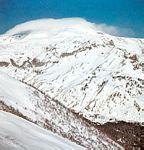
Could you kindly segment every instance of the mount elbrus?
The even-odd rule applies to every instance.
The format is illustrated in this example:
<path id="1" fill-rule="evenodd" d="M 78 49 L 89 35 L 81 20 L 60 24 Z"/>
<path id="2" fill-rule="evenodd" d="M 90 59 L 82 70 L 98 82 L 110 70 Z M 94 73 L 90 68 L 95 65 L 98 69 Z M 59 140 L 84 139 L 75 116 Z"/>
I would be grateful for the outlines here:
<path id="1" fill-rule="evenodd" d="M 10 30 L 5 34 L 0 36 L 0 109 L 7 111 L 19 116 L 60 135 L 86 148 L 94 149 L 98 148 L 109 149 L 121 149 L 125 148 L 130 149 L 134 147 L 144 147 L 144 143 L 142 137 L 144 118 L 144 74 L 142 71 L 142 65 L 144 61 L 142 52 L 144 48 L 144 39 L 125 38 L 112 36 L 97 30 L 95 25 L 84 20 L 76 18 L 77 19 L 45 19 L 28 22 L 17 26 Z"/>

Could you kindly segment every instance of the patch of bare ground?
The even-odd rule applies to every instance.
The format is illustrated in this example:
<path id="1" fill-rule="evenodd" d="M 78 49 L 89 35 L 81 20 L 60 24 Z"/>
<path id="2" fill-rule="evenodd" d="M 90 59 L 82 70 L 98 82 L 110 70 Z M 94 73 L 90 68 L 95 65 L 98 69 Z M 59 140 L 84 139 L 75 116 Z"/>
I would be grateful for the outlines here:
<path id="1" fill-rule="evenodd" d="M 101 131 L 109 136 L 109 138 L 110 138 L 121 145 L 127 150 L 140 150 L 144 149 L 144 126 L 143 126 L 138 123 L 129 123 L 121 121 L 117 122 L 108 122 L 103 125 L 97 125 L 97 128 L 101 130 Z"/>
<path id="2" fill-rule="evenodd" d="M 9 66 L 10 63 L 3 61 L 0 62 L 0 67 L 5 67 Z"/>
<path id="3" fill-rule="evenodd" d="M 92 126 L 96 128 L 94 129 L 97 129 L 114 141 L 122 146 L 126 150 L 143 150 L 144 148 L 144 126 L 139 123 L 133 123 L 121 121 L 115 122 L 108 122 L 104 124 L 99 124 L 92 122 L 85 118 L 81 115 L 77 115 L 89 126 L 92 127 Z"/>
<path id="4" fill-rule="evenodd" d="M 34 122 L 26 116 L 24 115 L 20 112 L 12 107 L 7 105 L 2 101 L 0 101 L 0 110 L 7 112 L 8 112 L 15 115 L 20 117 L 31 122 Z"/>
<path id="5" fill-rule="evenodd" d="M 13 59 L 10 59 L 10 61 L 12 65 L 13 66 L 19 68 L 25 68 L 26 66 L 29 67 L 27 66 L 32 67 L 32 65 L 30 61 L 29 60 L 29 59 L 25 61 L 20 65 L 16 63 Z"/>

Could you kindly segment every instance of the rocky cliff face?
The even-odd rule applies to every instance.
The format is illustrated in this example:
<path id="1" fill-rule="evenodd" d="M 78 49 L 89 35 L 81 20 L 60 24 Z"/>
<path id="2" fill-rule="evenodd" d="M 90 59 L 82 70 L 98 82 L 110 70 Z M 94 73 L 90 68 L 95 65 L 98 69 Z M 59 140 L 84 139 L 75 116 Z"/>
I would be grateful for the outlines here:
<path id="1" fill-rule="evenodd" d="M 5 73 L 26 85 L 36 90 L 36 96 L 39 92 L 43 95 L 35 102 L 42 113 L 52 113 L 51 116 L 46 115 L 42 116 L 42 125 L 44 125 L 55 132 L 55 129 L 60 134 L 78 143 L 82 143 L 86 147 L 93 146 L 90 148 L 95 148 L 98 141 L 94 142 L 97 129 L 106 133 L 111 137 L 112 133 L 105 129 L 108 122 L 112 124 L 118 122 L 114 132 L 114 134 L 117 130 L 117 126 L 120 126 L 123 121 L 131 123 L 135 126 L 142 126 L 144 119 L 144 83 L 143 85 L 144 75 L 142 71 L 142 64 L 144 60 L 142 53 L 144 46 L 144 39 L 133 39 L 111 36 L 96 30 L 93 25 L 84 21 L 80 26 L 77 22 L 72 25 L 61 21 L 59 28 L 57 28 L 58 20 L 51 20 L 53 27 L 48 26 L 42 29 L 42 27 L 41 21 L 27 23 L 18 26 L 11 30 L 6 34 L 0 37 L 0 71 Z M 121 135 L 122 136 L 112 139 L 122 145 L 127 145 L 122 139 L 123 131 Z M 140 138 L 141 129 L 140 128 L 137 142 L 141 145 Z M 41 27 L 37 28 L 32 28 L 36 23 L 40 23 Z M 65 124 L 68 130 L 63 131 L 63 124 Z M 99 124 L 104 124 L 105 130 L 103 127 L 97 126 Z M 130 124 L 122 126 L 130 128 Z M 41 122 L 39 119 L 35 119 L 36 122 Z M 59 113 L 60 119 L 56 117 Z M 129 138 L 126 135 L 125 141 Z M 102 143 L 97 145 L 104 146 Z M 88 132 L 85 136 L 84 132 Z M 79 136 L 75 136 L 77 132 Z M 55 116 L 58 120 L 56 122 Z M 80 128 L 84 129 L 83 132 Z M 38 112 L 38 118 L 40 114 Z M 82 140 L 84 142 L 78 142 Z"/>

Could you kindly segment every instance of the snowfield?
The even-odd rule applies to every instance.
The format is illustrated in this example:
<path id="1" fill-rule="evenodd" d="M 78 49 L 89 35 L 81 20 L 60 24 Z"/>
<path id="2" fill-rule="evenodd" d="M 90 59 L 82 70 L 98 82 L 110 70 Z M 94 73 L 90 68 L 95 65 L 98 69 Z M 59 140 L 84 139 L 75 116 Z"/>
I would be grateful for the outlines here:
<path id="1" fill-rule="evenodd" d="M 25 119 L 21 119 L 21 118 L 6 112 L 0 111 L 0 149 L 3 150 L 80 150 L 85 149 L 73 143 L 50 132 L 39 127 L 34 124 L 24 120 Z"/>

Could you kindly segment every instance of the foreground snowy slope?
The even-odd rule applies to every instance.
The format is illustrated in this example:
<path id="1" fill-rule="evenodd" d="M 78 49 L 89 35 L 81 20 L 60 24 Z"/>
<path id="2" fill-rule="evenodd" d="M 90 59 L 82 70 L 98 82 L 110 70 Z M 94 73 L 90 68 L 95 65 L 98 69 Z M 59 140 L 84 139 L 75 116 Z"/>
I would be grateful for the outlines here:
<path id="1" fill-rule="evenodd" d="M 0 110 L 6 111 L 16 115 L 36 124 L 68 139 L 74 142 L 87 148 L 93 149 L 94 148 L 101 148 L 99 149 L 105 148 L 109 149 L 122 148 L 112 140 L 110 140 L 107 136 L 102 133 L 96 128 L 94 126 L 90 126 L 90 125 L 87 121 L 87 123 L 81 118 L 74 113 L 69 110 L 54 99 L 51 99 L 49 96 L 35 88 L 31 86 L 16 80 L 9 76 L 1 72 L 0 73 Z M 14 132 L 17 131 L 13 127 Z M 23 128 L 21 124 L 19 124 L 22 128 Z"/>
<path id="2" fill-rule="evenodd" d="M 69 141 L 54 134 L 37 126 L 32 123 L 28 122 L 21 118 L 6 112 L 0 111 L 0 149 L 3 150 L 80 150 L 85 149 L 73 143 L 69 142 Z"/>
<path id="3" fill-rule="evenodd" d="M 53 97 L 68 108 L 80 113 L 85 117 L 94 122 L 104 123 L 110 120 L 120 120 L 136 122 L 144 122 L 144 95 L 142 81 L 144 80 L 144 76 L 142 72 L 142 51 L 144 47 L 144 39 L 131 39 L 111 36 L 96 30 L 95 25 L 87 22 L 81 19 L 71 19 L 61 20 L 45 19 L 43 20 L 33 21 L 19 25 L 14 28 L 0 38 L 0 70 L 19 80 L 23 81 L 35 87 L 49 95 L 52 99 Z"/>

